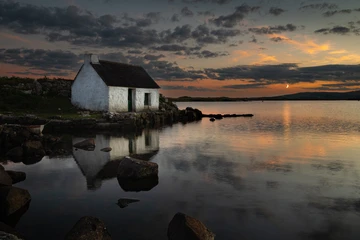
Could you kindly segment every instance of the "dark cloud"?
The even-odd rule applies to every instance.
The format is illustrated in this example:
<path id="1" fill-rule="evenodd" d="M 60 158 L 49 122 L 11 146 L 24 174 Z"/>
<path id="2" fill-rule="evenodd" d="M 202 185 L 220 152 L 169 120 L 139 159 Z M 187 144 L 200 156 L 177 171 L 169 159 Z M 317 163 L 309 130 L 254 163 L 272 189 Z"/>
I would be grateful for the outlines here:
<path id="1" fill-rule="evenodd" d="M 287 40 L 286 38 L 278 37 L 273 37 L 269 39 L 274 42 L 279 42 Z"/>
<path id="2" fill-rule="evenodd" d="M 316 4 L 311 4 L 305 5 L 300 7 L 299 10 L 333 10 L 338 8 L 338 5 L 336 4 L 323 3 L 320 3 Z"/>
<path id="3" fill-rule="evenodd" d="M 206 88 L 191 86 L 181 86 L 177 85 L 179 86 L 167 85 L 162 85 L 161 88 L 167 90 L 177 90 L 194 91 L 207 92 L 211 92 L 216 91 L 213 89 Z"/>
<path id="4" fill-rule="evenodd" d="M 280 83 L 314 82 L 318 80 L 335 81 L 347 82 L 350 81 L 356 81 L 360 82 L 360 65 L 327 65 L 311 67 L 298 67 L 298 65 L 294 63 L 284 63 L 286 64 L 272 65 L 242 65 L 234 67 L 214 69 L 205 69 L 206 74 L 210 77 L 217 80 L 240 79 L 245 79 L 253 81 L 257 83 L 271 84 Z"/>
<path id="5" fill-rule="evenodd" d="M 133 23 L 135 23 L 136 26 L 141 27 L 147 27 L 153 24 L 154 24 L 158 23 L 161 18 L 161 13 L 159 12 L 150 12 L 146 14 L 145 14 L 143 18 L 135 18 L 129 17 L 129 15 L 124 13 L 123 20 Z"/>
<path id="6" fill-rule="evenodd" d="M 288 24 L 284 25 L 272 26 L 267 27 L 253 28 L 249 28 L 248 31 L 259 35 L 266 34 L 270 34 L 286 32 L 291 32 L 295 31 L 298 27 L 292 24 Z"/>
<path id="7" fill-rule="evenodd" d="M 227 56 L 230 54 L 226 52 L 213 52 L 208 50 L 204 50 L 200 52 L 195 52 L 191 54 L 194 55 L 195 55 L 200 58 L 214 58 L 223 56 Z"/>
<path id="8" fill-rule="evenodd" d="M 285 12 L 285 10 L 281 8 L 273 7 L 272 6 L 269 10 L 269 13 L 275 16 L 278 16 L 284 12 Z"/>
<path id="9" fill-rule="evenodd" d="M 323 12 L 323 16 L 328 17 L 330 17 L 337 14 L 349 14 L 353 11 L 350 9 L 342 9 L 344 10 L 340 10 L 328 11 L 324 13 Z"/>
<path id="10" fill-rule="evenodd" d="M 127 52 L 130 54 L 142 54 L 142 51 L 140 50 L 135 49 L 133 50 L 128 50 Z"/>
<path id="11" fill-rule="evenodd" d="M 126 56 L 122 53 L 121 52 L 117 52 L 115 53 L 99 54 L 99 58 L 103 60 L 113 61 L 118 62 L 125 62 L 125 64 L 128 60 Z"/>
<path id="12" fill-rule="evenodd" d="M 254 83 L 252 84 L 243 84 L 231 85 L 227 85 L 223 86 L 223 88 L 238 89 L 246 89 L 259 88 L 263 88 L 267 86 L 267 84 L 261 83 Z"/>
<path id="13" fill-rule="evenodd" d="M 181 15 L 185 17 L 190 17 L 194 16 L 194 13 L 187 7 L 185 7 L 181 9 Z"/>
<path id="14" fill-rule="evenodd" d="M 314 33 L 329 34 L 334 34 L 345 35 L 353 31 L 350 28 L 341 26 L 336 26 L 332 28 L 325 28 L 319 29 L 315 31 L 314 32 Z M 356 32 L 356 29 L 354 29 L 354 32 Z"/>
<path id="15" fill-rule="evenodd" d="M 25 67 L 30 71 L 33 72 L 36 70 L 46 71 L 52 74 L 60 75 L 64 76 L 69 75 L 72 71 L 76 70 L 80 67 L 81 63 L 80 61 L 82 58 L 72 52 L 59 50 L 28 49 L 0 49 L 0 63 L 13 64 Z"/>
<path id="16" fill-rule="evenodd" d="M 179 16 L 178 14 L 174 14 L 171 18 L 171 21 L 174 22 L 179 22 L 180 21 Z"/>
<path id="17" fill-rule="evenodd" d="M 258 41 L 254 35 L 252 35 L 251 40 L 248 42 L 253 43 L 258 43 Z"/>
<path id="18" fill-rule="evenodd" d="M 200 11 L 199 10 L 198 15 L 208 17 L 214 17 L 215 15 L 216 14 L 210 11 Z"/>
<path id="19" fill-rule="evenodd" d="M 155 47 L 152 49 L 163 51 L 183 51 L 189 49 L 186 47 L 181 45 L 175 44 L 165 44 L 167 45 L 163 45 L 156 47 Z"/>
<path id="20" fill-rule="evenodd" d="M 221 5 L 226 4 L 231 2 L 233 0 L 182 0 L 182 2 L 187 3 L 193 4 L 200 3 L 213 3 Z"/>
<path id="21" fill-rule="evenodd" d="M 191 36 L 191 26 L 187 24 L 188 25 L 178 26 L 173 30 L 168 29 L 168 30 L 163 31 L 160 33 L 161 41 L 164 41 L 165 43 L 182 42 L 188 40 Z"/>
<path id="22" fill-rule="evenodd" d="M 261 8 L 258 6 L 254 6 L 252 7 L 246 4 L 243 4 L 243 5 L 236 7 L 234 13 L 227 15 L 223 15 L 212 19 L 209 21 L 219 27 L 231 28 L 234 27 L 244 19 L 244 17 L 250 13 L 258 11 Z"/>
<path id="23" fill-rule="evenodd" d="M 154 55 L 148 54 L 143 57 L 147 60 L 157 60 L 161 58 L 163 58 L 166 56 L 162 54 L 158 55 Z"/>

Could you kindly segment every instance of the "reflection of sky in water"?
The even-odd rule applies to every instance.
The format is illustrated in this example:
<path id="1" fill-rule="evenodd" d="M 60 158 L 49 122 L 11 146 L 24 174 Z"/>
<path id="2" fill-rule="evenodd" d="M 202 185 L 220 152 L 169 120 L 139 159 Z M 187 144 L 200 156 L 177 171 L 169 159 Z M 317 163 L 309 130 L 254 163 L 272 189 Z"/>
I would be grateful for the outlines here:
<path id="1" fill-rule="evenodd" d="M 218 235 L 216 239 L 357 239 L 360 233 L 358 226 L 360 218 L 360 185 L 358 157 L 360 153 L 360 111 L 354 111 L 360 106 L 358 102 L 247 102 L 243 103 L 178 103 L 182 107 L 190 106 L 197 107 L 207 113 L 255 113 L 254 118 L 232 118 L 211 122 L 207 118 L 200 122 L 183 125 L 179 124 L 163 128 L 155 138 L 160 151 L 150 160 L 159 163 L 159 184 L 150 191 L 138 192 L 123 192 L 115 178 L 102 179 L 100 187 L 89 190 L 78 159 L 76 163 L 72 157 L 60 159 L 45 159 L 34 165 L 11 164 L 8 168 L 27 171 L 27 180 L 17 185 L 29 189 L 33 198 L 30 208 L 17 225 L 19 230 L 32 235 L 47 237 L 57 235 L 59 240 L 82 215 L 95 215 L 105 222 L 114 239 L 122 237 L 129 239 L 166 239 L 166 231 L 168 223 L 176 212 L 181 211 L 201 220 Z M 116 204 L 117 200 L 122 197 L 140 199 L 137 203 L 121 210 Z M 124 146 L 125 151 L 129 151 L 129 139 L 116 139 L 114 146 Z M 34 225 L 41 226 L 42 231 L 36 231 Z M 149 140 L 138 140 L 142 144 Z M 112 161 L 110 156 L 106 162 Z M 90 164 L 93 168 L 97 164 Z"/>

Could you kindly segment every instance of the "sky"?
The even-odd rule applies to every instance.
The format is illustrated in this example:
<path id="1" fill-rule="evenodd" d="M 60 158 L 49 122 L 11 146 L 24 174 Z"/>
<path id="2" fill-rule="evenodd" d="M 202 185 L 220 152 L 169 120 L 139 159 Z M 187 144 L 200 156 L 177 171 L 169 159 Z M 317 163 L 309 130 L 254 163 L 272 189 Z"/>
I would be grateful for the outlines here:
<path id="1" fill-rule="evenodd" d="M 233 0 L 39 0 L 0 0 L 0 76 L 14 76 L 38 78 L 46 76 L 50 78 L 57 77 L 74 79 L 83 62 L 84 53 L 97 54 L 100 59 L 120 62 L 143 66 L 161 88 L 161 93 L 168 97 L 190 96 L 209 97 L 216 96 L 239 97 L 248 97 L 271 96 L 312 91 L 343 91 L 360 90 L 360 2 L 356 0 L 329 1 L 323 0 L 247 0 L 243 1 Z"/>

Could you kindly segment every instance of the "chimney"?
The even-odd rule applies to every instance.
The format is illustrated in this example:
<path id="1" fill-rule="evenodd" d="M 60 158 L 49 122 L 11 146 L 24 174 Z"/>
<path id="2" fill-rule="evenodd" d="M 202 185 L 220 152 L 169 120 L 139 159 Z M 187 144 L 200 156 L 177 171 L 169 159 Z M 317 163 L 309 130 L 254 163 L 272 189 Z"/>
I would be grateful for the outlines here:
<path id="1" fill-rule="evenodd" d="M 84 56 L 84 64 L 88 64 L 91 63 L 95 64 L 99 64 L 99 59 L 97 55 L 95 54 L 91 54 L 85 53 Z"/>

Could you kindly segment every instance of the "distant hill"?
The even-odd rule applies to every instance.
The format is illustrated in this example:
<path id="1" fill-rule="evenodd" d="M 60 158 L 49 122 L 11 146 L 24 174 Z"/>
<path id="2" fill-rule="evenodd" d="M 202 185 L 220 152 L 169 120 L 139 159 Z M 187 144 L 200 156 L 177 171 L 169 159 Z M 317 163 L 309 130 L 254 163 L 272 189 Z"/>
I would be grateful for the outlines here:
<path id="1" fill-rule="evenodd" d="M 176 98 L 171 98 L 171 100 L 176 102 L 195 101 L 208 101 L 206 102 L 213 101 L 251 101 L 274 100 L 360 100 L 360 89 L 359 91 L 341 92 L 304 92 L 292 94 L 278 96 L 266 97 L 242 98 L 215 97 L 191 97 L 187 96 Z"/>

